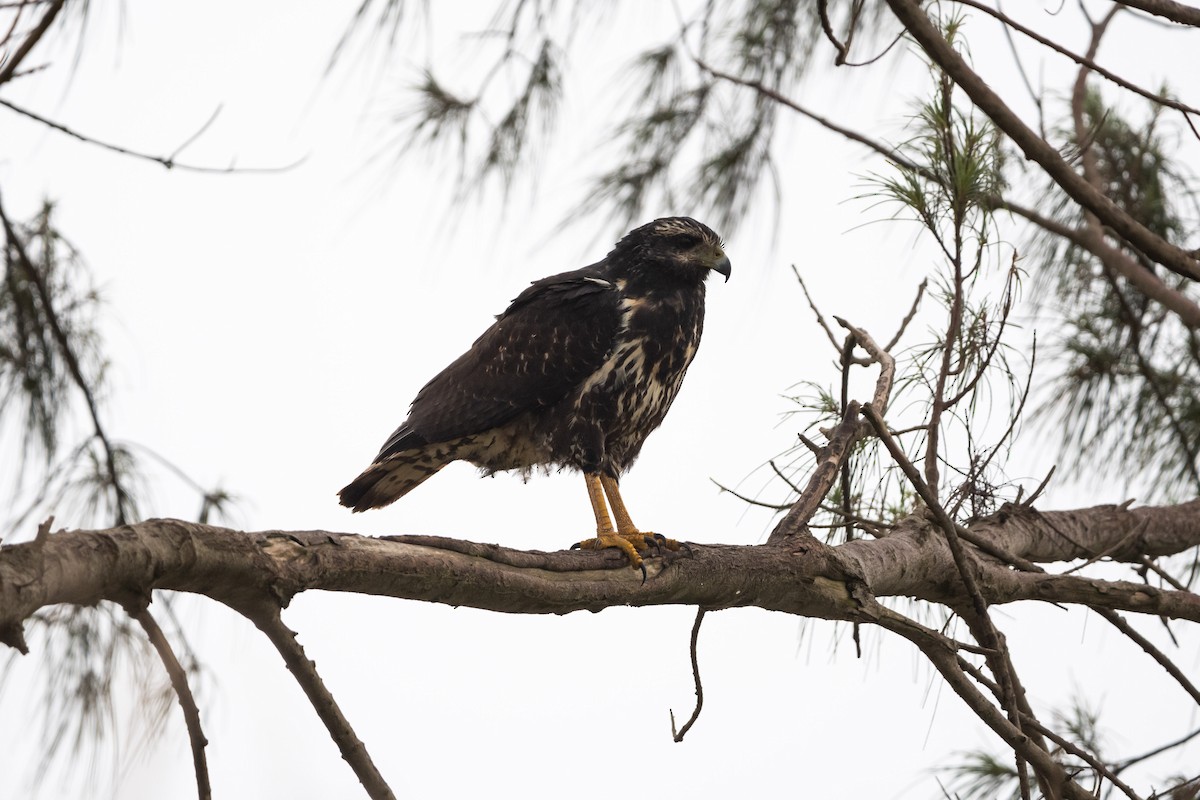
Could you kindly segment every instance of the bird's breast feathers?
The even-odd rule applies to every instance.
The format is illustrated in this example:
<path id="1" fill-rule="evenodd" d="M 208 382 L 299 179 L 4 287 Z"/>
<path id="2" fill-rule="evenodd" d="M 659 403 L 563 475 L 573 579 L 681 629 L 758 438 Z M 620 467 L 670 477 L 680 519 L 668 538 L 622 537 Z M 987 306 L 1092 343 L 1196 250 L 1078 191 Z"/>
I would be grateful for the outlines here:
<path id="1" fill-rule="evenodd" d="M 702 330 L 702 307 L 699 300 L 671 294 L 663 297 L 624 296 L 619 305 L 620 325 L 614 346 L 601 366 L 583 382 L 576 397 L 577 406 L 604 398 L 614 405 L 615 417 L 634 429 L 657 425 L 673 401 L 687 369 L 695 355 Z M 617 281 L 618 292 L 625 288 L 622 281 Z"/>

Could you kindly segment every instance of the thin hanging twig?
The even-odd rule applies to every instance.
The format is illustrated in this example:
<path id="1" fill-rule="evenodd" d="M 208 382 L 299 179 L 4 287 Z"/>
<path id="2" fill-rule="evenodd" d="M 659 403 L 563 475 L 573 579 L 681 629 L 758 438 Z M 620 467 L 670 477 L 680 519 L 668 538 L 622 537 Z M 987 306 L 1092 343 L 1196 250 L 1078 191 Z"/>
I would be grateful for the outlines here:
<path id="1" fill-rule="evenodd" d="M 670 713 L 673 740 L 680 743 L 686 734 L 697 720 L 703 705 L 703 690 L 699 670 L 697 650 L 698 636 L 703 619 L 706 613 L 706 608 L 699 607 L 696 618 L 692 629 L 690 643 L 690 654 L 695 687 L 696 705 L 690 717 L 681 728 L 677 730 L 673 710 Z"/>

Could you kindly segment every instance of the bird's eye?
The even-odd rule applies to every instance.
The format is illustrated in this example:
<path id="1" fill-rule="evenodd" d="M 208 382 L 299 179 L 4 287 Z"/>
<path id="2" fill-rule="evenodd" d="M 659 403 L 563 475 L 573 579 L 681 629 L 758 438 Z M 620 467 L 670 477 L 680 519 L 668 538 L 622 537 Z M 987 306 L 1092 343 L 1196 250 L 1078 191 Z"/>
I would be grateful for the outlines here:
<path id="1" fill-rule="evenodd" d="M 678 249 L 691 249 L 701 244 L 701 238 L 693 234 L 679 234 L 673 237 L 673 242 Z"/>

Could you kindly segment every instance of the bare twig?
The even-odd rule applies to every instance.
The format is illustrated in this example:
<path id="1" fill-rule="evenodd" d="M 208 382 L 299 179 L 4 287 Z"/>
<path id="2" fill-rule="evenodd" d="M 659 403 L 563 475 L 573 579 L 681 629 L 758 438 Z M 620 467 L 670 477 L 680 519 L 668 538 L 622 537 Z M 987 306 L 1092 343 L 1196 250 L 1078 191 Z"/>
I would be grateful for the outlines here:
<path id="1" fill-rule="evenodd" d="M 763 502 L 742 494 L 731 488 L 727 487 L 713 479 L 709 479 L 723 492 L 729 493 L 738 499 L 748 504 L 775 510 L 786 510 L 791 507 L 791 503 L 786 503 L 778 504 Z"/>
<path id="2" fill-rule="evenodd" d="M 1020 501 L 1020 504 L 1029 507 L 1041 496 L 1048 486 L 1056 470 L 1057 465 L 1051 467 L 1047 474 L 1027 499 Z"/>
<path id="3" fill-rule="evenodd" d="M 1037 109 L 1039 128 L 1039 132 L 1044 138 L 1046 134 L 1043 96 L 1033 86 L 1017 48 L 1015 42 L 1012 31 L 1008 26 L 1002 25 L 1001 27 L 1018 71 L 1032 102 Z M 996 10 L 1002 12 L 1000 0 L 996 0 L 997 8 Z"/>
<path id="4" fill-rule="evenodd" d="M 1031 392 L 1037 353 L 1037 340 L 1035 332 L 1032 341 L 1028 372 L 1026 378 L 1025 386 L 1015 409 L 1010 412 L 1010 418 L 1005 430 L 989 450 L 984 458 L 973 468 L 978 474 L 982 474 L 987 467 L 1000 451 L 1006 441 L 1015 434 L 1018 423 L 1023 418 L 1025 407 Z M 959 505 L 967 498 L 963 497 L 959 502 Z M 959 508 L 956 504 L 955 511 Z"/>
<path id="5" fill-rule="evenodd" d="M 797 485 L 779 468 L 774 459 L 772 459 L 767 462 L 777 476 L 794 492 L 798 494 L 803 490 Z M 813 449 L 814 453 L 819 452 L 820 447 L 805 438 L 806 445 Z"/>
<path id="6" fill-rule="evenodd" d="M 1170 659 L 1135 629 L 1117 612 L 1110 609 L 1096 607 L 1092 609 L 1139 646 L 1159 664 L 1192 698 L 1196 703 L 1200 704 L 1200 691 Z"/>
<path id="7" fill-rule="evenodd" d="M 802 533 L 805 527 L 839 477 L 842 465 L 856 443 L 866 431 L 858 417 L 860 408 L 857 401 L 849 401 L 843 411 L 841 421 L 828 435 L 828 444 L 816 453 L 817 464 L 809 481 L 792 507 L 769 536 L 768 543 L 777 543 Z M 857 344 L 867 351 L 870 357 L 868 363 L 874 362 L 880 364 L 880 374 L 877 380 L 873 402 L 886 406 L 889 400 L 894 380 L 895 360 L 879 347 L 868 333 L 835 316 L 835 320 L 852 334 Z"/>
<path id="8" fill-rule="evenodd" d="M 166 157 L 166 161 L 174 164 L 180 153 L 200 138 L 216 120 L 223 108 L 223 104 L 218 104 L 208 119 L 190 136 L 179 145 L 170 155 Z"/>
<path id="9" fill-rule="evenodd" d="M 956 529 L 960 537 L 982 551 L 1020 570 L 1035 573 L 1045 573 L 1044 569 L 1036 564 L 1009 552 L 989 541 L 985 538 L 974 533 L 967 528 L 956 524 Z"/>
<path id="10" fill-rule="evenodd" d="M 1090 556 L 1082 563 L 1065 570 L 1059 574 L 1069 575 L 1080 571 L 1085 568 L 1122 549 L 1127 544 L 1135 540 L 1146 529 L 1146 521 L 1142 520 L 1133 526 L 1126 535 L 1103 550 L 1095 553 Z"/>
<path id="11" fill-rule="evenodd" d="M 873 427 L 876 434 L 943 530 L 964 587 L 971 598 L 976 614 L 986 616 L 987 604 L 980 591 L 974 576 L 974 568 L 961 544 L 957 526 L 938 501 L 930 486 L 923 480 L 919 471 L 890 434 L 884 421 L 877 410 L 869 404 L 862 407 L 862 412 Z M 984 647 L 997 647 L 998 641 L 983 641 Z"/>
<path id="12" fill-rule="evenodd" d="M 850 540 L 853 536 L 853 526 L 849 518 L 851 511 L 852 482 L 851 477 L 851 455 L 847 454 L 841 465 L 841 492 L 842 510 L 846 517 L 844 530 L 846 539 Z M 854 362 L 853 355 L 855 337 L 853 333 L 847 336 L 842 349 L 841 358 L 841 387 L 840 404 L 843 414 L 849 403 L 849 377 L 851 368 Z M 856 624 L 854 629 L 856 646 L 858 648 L 858 628 Z M 838 321 L 844 325 L 843 320 Z"/>
<path id="13" fill-rule="evenodd" d="M 1019 728 L 1019 691 L 1006 646 L 988 613 L 988 605 L 975 577 L 976 563 L 962 546 L 957 526 L 940 503 L 930 487 L 923 481 L 919 471 L 906 456 L 888 431 L 886 424 L 875 408 L 868 404 L 861 411 L 875 429 L 876 434 L 922 499 L 944 532 L 947 544 L 964 588 L 970 600 L 973 619 L 968 617 L 977 638 L 984 647 L 995 652 L 995 656 L 989 658 L 994 673 L 1007 698 L 1003 703 L 1014 724 Z M 1026 757 L 1018 750 L 1019 756 Z"/>
<path id="14" fill-rule="evenodd" d="M 34 541 L 37 543 L 43 543 L 50 532 L 51 527 L 53 524 L 55 518 L 52 514 L 38 526 Z"/>
<path id="15" fill-rule="evenodd" d="M 1114 765 L 1114 772 L 1119 773 L 1132 766 L 1183 745 L 1194 739 L 1200 735 L 1200 729 L 1197 729 L 1173 741 L 1136 756 L 1124 760 Z"/>
<path id="16" fill-rule="evenodd" d="M 910 160 L 894 148 L 870 138 L 858 132 L 840 125 L 799 105 L 794 101 L 760 82 L 743 78 L 717 69 L 700 59 L 694 61 L 700 69 L 716 78 L 752 89 L 763 96 L 785 106 L 847 139 L 865 146 L 905 169 L 914 171 L 932 179 L 936 179 L 930 171 Z"/>
<path id="17" fill-rule="evenodd" d="M 829 17 L 827 0 L 818 0 L 818 13 L 822 29 L 826 37 L 838 52 L 834 62 L 838 66 L 845 64 L 848 53 L 848 46 L 839 41 L 832 28 L 832 25 Z"/>
<path id="18" fill-rule="evenodd" d="M 791 268 L 804 294 L 807 301 L 817 320 L 826 334 L 830 342 L 836 350 L 840 350 L 841 346 L 831 327 L 817 307 L 804 281 L 795 265 L 792 263 Z"/>
<path id="19" fill-rule="evenodd" d="M 1156 573 L 1165 581 L 1179 591 L 1190 591 L 1188 587 L 1165 570 L 1160 567 L 1149 557 L 1142 555 L 1140 561 L 1146 568 Z"/>
<path id="20" fill-rule="evenodd" d="M 680 729 L 676 730 L 675 718 L 672 710 L 670 714 L 673 740 L 680 743 L 696 721 L 701 711 L 703 703 L 703 690 L 699 670 L 697 648 L 698 636 L 703 619 L 706 613 L 706 608 L 700 607 L 697 612 L 690 638 L 690 655 L 695 687 L 696 705 L 690 717 Z"/>
<path id="21" fill-rule="evenodd" d="M 362 742 L 358 738 L 316 670 L 315 664 L 307 658 L 303 648 L 296 639 L 296 634 L 283 623 L 277 606 L 265 601 L 253 607 L 236 609 L 252 621 L 270 640 L 282 656 L 287 666 L 303 690 L 340 750 L 343 758 L 351 766 L 371 800 L 395 800 L 395 796 L 374 764 Z"/>
<path id="22" fill-rule="evenodd" d="M 815 455 L 819 455 L 821 451 L 822 447 L 802 433 L 798 433 L 797 436 L 800 442 Z"/>
<path id="23" fill-rule="evenodd" d="M 1047 738 L 1053 741 L 1064 750 L 1081 759 L 1091 766 L 1097 773 L 1110 781 L 1128 797 L 1132 800 L 1141 800 L 1140 796 L 1129 786 L 1120 780 L 1117 769 L 1111 769 L 1090 752 L 1058 734 L 1031 716 L 1023 716 L 1023 722 Z"/>
<path id="24" fill-rule="evenodd" d="M 199 800 L 211 800 L 212 794 L 205 753 L 205 748 L 208 743 L 202 729 L 198 707 L 188 684 L 186 672 L 180 663 L 163 632 L 150 613 L 144 601 L 125 604 L 125 611 L 141 625 L 167 671 L 171 684 L 183 713 L 191 747 Z"/>
<path id="25" fill-rule="evenodd" d="M 192 172 L 211 174 L 269 174 L 286 172 L 303 163 L 305 159 L 301 158 L 289 164 L 277 167 L 239 167 L 235 165 L 224 167 L 210 167 L 177 162 L 170 156 L 158 156 L 141 152 L 106 142 L 78 132 L 60 123 L 51 120 L 14 104 L 4 99 L 0 99 L 1 106 L 84 143 L 91 144 L 122 155 L 159 164 L 167 169 L 177 169 Z M 193 140 L 196 135 L 192 135 L 183 145 L 176 149 L 176 153 Z M 203 126 L 209 126 L 211 120 Z"/>
<path id="26" fill-rule="evenodd" d="M 903 319 L 898 329 L 892 338 L 883 349 L 889 353 L 897 344 L 916 314 L 927 286 L 928 278 L 922 280 L 918 288 L 917 294 L 909 311 Z"/>
<path id="27" fill-rule="evenodd" d="M 817 453 L 817 465 L 808 483 L 788 512 L 768 537 L 768 544 L 774 544 L 804 533 L 805 527 L 824 499 L 838 477 L 842 463 L 859 437 L 859 404 L 852 400 L 845 411 L 839 424 L 830 432 L 828 444 Z"/>

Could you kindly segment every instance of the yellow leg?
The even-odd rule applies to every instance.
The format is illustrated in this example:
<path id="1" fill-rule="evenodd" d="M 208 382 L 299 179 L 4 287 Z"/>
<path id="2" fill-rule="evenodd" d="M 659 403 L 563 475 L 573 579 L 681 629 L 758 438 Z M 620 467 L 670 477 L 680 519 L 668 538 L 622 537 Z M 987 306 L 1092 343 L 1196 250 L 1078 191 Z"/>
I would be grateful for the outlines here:
<path id="1" fill-rule="evenodd" d="M 658 534 L 643 532 L 634 524 L 622 499 L 617 480 L 608 476 L 595 474 L 584 474 L 597 525 L 597 537 L 577 543 L 574 547 L 585 549 L 617 548 L 626 554 L 632 567 L 642 570 L 644 581 L 646 572 L 641 553 L 654 547 L 678 550 L 685 546 L 676 541 Z M 609 505 L 616 520 L 616 530 L 614 531 L 608 512 Z M 606 507 L 605 494 L 609 502 Z"/>
<path id="2" fill-rule="evenodd" d="M 598 479 L 607 496 L 616 520 L 617 532 L 623 534 L 640 534 L 639 530 L 632 520 L 620 494 L 618 482 L 612 477 L 601 475 Z"/>
<path id="3" fill-rule="evenodd" d="M 671 550 L 679 550 L 682 546 L 678 541 L 664 537 L 660 534 L 640 531 L 633 522 L 624 503 L 620 493 L 618 481 L 614 478 L 602 475 L 600 481 L 607 495 L 616 523 L 618 535 L 640 540 L 659 547 L 665 547 Z"/>
<path id="4" fill-rule="evenodd" d="M 606 505 L 600 476 L 596 474 L 584 474 L 589 497 L 593 510 L 596 522 L 598 535 L 608 534 L 614 531 Z"/>
<path id="5" fill-rule="evenodd" d="M 579 542 L 572 548 L 593 549 L 617 548 L 625 553 L 633 567 L 642 571 L 645 579 L 645 568 L 639 552 L 647 550 L 656 539 L 639 532 L 633 525 L 619 495 L 608 489 L 607 481 L 612 479 L 593 473 L 585 473 L 585 479 L 597 526 L 597 534 L 595 538 Z M 615 532 L 605 501 L 606 489 L 610 499 L 616 497 L 613 501 L 613 511 L 618 521 L 618 527 Z"/>

